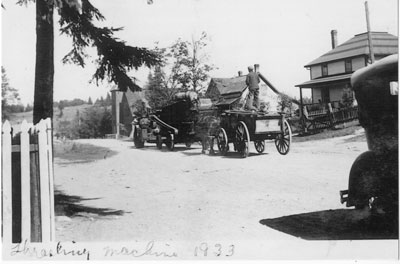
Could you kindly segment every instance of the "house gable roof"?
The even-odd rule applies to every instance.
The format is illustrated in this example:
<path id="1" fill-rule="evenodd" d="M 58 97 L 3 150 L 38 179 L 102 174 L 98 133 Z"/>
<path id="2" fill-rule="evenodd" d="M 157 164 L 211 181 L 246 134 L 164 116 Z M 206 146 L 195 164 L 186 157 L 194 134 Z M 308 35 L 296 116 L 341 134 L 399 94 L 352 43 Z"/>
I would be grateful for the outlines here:
<path id="1" fill-rule="evenodd" d="M 127 100 L 130 105 L 131 106 L 137 102 L 139 100 L 143 100 L 145 97 L 145 95 L 143 91 L 136 92 L 132 92 L 132 91 L 128 89 L 125 93 Z"/>
<path id="2" fill-rule="evenodd" d="M 341 82 L 345 81 L 349 82 L 351 77 L 352 73 L 348 74 L 344 74 L 332 76 L 330 76 L 323 78 L 318 78 L 307 81 L 301 84 L 295 85 L 295 87 L 307 88 L 311 88 L 320 86 L 322 84 L 327 84 Z"/>
<path id="3" fill-rule="evenodd" d="M 124 97 L 125 97 L 129 106 L 130 107 L 135 104 L 138 100 L 146 100 L 145 97 L 145 93 L 146 92 L 142 91 L 133 92 L 129 89 L 128 88 L 126 92 L 119 91 L 118 90 L 116 95 L 117 97 L 116 99 L 118 103 L 120 103 L 122 102 Z"/>
<path id="4" fill-rule="evenodd" d="M 369 55 L 368 37 L 368 33 L 364 33 L 353 36 L 354 37 L 340 45 L 304 66 L 305 67 L 309 67 L 314 65 L 342 59 L 364 55 Z M 386 32 L 371 32 L 374 54 L 384 56 L 392 54 L 398 53 L 398 37 L 397 37 Z"/>
<path id="5" fill-rule="evenodd" d="M 227 78 L 212 78 L 209 85 L 208 90 L 208 91 L 213 87 L 215 87 L 218 91 L 220 95 L 224 95 L 234 93 L 242 93 L 244 89 L 245 90 L 246 86 L 245 79 L 246 81 L 246 76 L 237 76 L 239 77 Z"/>

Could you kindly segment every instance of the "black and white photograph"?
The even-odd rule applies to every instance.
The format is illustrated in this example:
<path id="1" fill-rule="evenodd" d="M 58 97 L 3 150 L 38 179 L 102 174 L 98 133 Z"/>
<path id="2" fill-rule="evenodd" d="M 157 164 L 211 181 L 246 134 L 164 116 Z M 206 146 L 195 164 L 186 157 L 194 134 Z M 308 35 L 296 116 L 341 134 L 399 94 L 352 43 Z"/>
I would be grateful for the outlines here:
<path id="1" fill-rule="evenodd" d="M 396 0 L 29 0 L 1 0 L 2 126 L 1 149 L 1 208 L 2 261 L 304 261 L 375 261 L 391 263 L 399 261 L 398 63 L 399 4 Z"/>

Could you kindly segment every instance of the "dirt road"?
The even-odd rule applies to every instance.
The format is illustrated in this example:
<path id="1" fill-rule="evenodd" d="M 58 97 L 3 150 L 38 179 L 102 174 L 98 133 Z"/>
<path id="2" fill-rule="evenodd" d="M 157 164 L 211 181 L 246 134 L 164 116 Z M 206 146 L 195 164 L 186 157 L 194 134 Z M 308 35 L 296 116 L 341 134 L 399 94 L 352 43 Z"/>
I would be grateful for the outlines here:
<path id="1" fill-rule="evenodd" d="M 135 149 L 132 142 L 109 139 L 79 141 L 109 148 L 117 154 L 91 163 L 70 163 L 56 158 L 55 177 L 58 211 L 56 226 L 57 239 L 63 241 L 240 241 L 278 243 L 284 241 L 295 241 L 309 245 L 309 241 L 354 240 L 376 238 L 392 238 L 394 234 L 386 234 L 375 227 L 370 230 L 360 226 L 359 221 L 365 214 L 348 209 L 339 202 L 339 191 L 347 188 L 349 170 L 356 157 L 367 149 L 366 141 L 351 139 L 356 135 L 324 140 L 292 143 L 290 153 L 285 156 L 280 155 L 272 142 L 267 142 L 264 154 L 258 154 L 251 143 L 249 158 L 241 159 L 237 153 L 231 152 L 225 157 L 218 155 L 212 156 L 201 154 L 201 148 L 197 145 L 189 149 L 178 145 L 175 151 L 159 150 L 149 143 L 144 149 Z M 369 256 L 369 245 L 360 244 L 355 252 L 346 247 L 344 256 Z M 391 240 L 383 242 L 378 240 L 388 250 L 379 252 L 385 257 L 398 256 L 392 250 L 398 244 Z M 259 252 L 259 256 L 292 256 L 281 249 L 277 251 Z M 320 256 L 318 250 L 308 255 Z"/>

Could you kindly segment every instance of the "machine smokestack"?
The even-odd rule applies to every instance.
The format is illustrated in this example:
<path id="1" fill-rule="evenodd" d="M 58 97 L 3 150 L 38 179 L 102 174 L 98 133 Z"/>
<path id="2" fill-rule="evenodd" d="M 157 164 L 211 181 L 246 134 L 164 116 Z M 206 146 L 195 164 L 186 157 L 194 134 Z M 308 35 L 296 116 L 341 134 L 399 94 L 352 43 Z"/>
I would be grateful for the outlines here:
<path id="1" fill-rule="evenodd" d="M 337 30 L 331 30 L 331 39 L 332 49 L 335 49 L 336 48 L 338 44 L 337 35 Z"/>
<path id="2" fill-rule="evenodd" d="M 239 77 L 242 76 L 243 72 L 242 71 L 238 71 L 238 75 Z"/>
<path id="3" fill-rule="evenodd" d="M 258 64 L 254 64 L 254 71 L 256 72 L 260 71 L 259 70 L 260 65 Z"/>

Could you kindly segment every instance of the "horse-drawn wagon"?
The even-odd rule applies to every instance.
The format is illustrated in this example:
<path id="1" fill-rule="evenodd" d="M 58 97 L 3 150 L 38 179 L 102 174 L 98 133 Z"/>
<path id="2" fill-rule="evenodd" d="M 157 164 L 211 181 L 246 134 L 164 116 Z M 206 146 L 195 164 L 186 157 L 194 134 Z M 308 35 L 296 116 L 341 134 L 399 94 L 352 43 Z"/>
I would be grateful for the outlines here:
<path id="1" fill-rule="evenodd" d="M 280 154 L 285 155 L 289 152 L 291 142 L 292 134 L 290 126 L 283 114 L 271 114 L 257 113 L 250 111 L 227 110 L 221 113 L 220 129 L 218 131 L 216 137 L 218 148 L 222 155 L 226 155 L 229 150 L 229 143 L 233 143 L 234 150 L 238 152 L 243 157 L 247 157 L 249 154 L 249 144 L 253 140 L 255 148 L 258 153 L 264 152 L 265 148 L 265 140 L 274 140 L 276 148 Z"/>
<path id="2" fill-rule="evenodd" d="M 233 149 L 239 153 L 241 157 L 247 157 L 249 153 L 250 142 L 254 142 L 255 149 L 259 154 L 265 151 L 265 140 L 273 140 L 277 149 L 280 154 L 284 155 L 289 152 L 292 138 L 292 134 L 290 126 L 283 113 L 266 112 L 262 108 L 257 111 L 251 110 L 245 110 L 248 97 L 248 89 L 245 82 L 246 76 L 238 76 L 238 77 L 223 79 L 218 79 L 214 81 L 216 87 L 223 91 L 219 96 L 219 100 L 215 105 L 218 109 L 219 128 L 215 136 L 218 149 L 222 155 L 226 155 L 230 148 L 229 144 L 233 145 Z M 261 79 L 275 92 L 278 92 L 267 79 L 258 72 Z"/>

